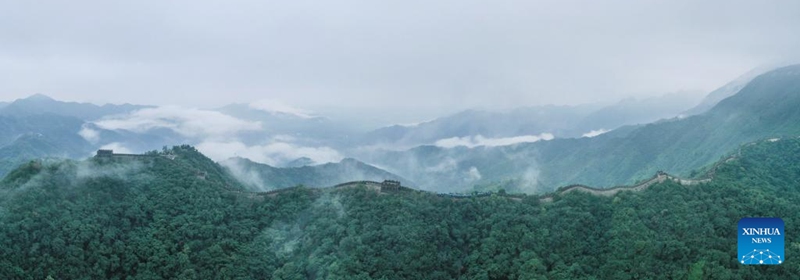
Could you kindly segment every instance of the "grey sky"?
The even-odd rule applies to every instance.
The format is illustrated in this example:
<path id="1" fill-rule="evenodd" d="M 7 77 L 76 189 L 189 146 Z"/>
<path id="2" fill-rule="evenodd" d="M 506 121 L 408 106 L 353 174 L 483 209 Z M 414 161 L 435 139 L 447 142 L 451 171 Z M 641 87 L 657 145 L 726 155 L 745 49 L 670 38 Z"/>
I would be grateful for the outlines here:
<path id="1" fill-rule="evenodd" d="M 479 106 L 500 107 L 554 103 L 573 104 L 685 90 L 710 90 L 759 65 L 796 61 L 800 52 L 800 1 L 412 1 L 195 1 L 4 1 L 0 6 L 0 99 L 9 100 L 39 92 L 64 100 L 210 107 L 267 98 L 310 109 L 335 106 L 416 107 L 447 110 Z"/>

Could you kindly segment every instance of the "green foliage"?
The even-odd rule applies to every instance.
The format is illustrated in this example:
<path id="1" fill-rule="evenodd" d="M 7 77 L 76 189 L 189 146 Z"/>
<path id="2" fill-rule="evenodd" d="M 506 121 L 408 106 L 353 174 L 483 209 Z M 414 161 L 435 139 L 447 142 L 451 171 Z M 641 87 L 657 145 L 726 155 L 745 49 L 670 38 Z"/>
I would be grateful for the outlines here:
<path id="1" fill-rule="evenodd" d="M 788 279 L 800 277 L 800 265 L 793 261 L 770 267 L 742 266 L 736 262 L 736 223 L 741 217 L 778 216 L 786 221 L 786 232 L 799 232 L 800 194 L 800 139 L 784 139 L 774 142 L 764 141 L 745 146 L 740 157 L 719 166 L 714 182 L 687 187 L 670 182 L 657 184 L 642 192 L 622 192 L 610 198 L 578 192 L 555 196 L 552 203 L 542 203 L 533 195 L 514 200 L 499 195 L 465 199 L 451 199 L 420 192 L 379 193 L 367 188 L 324 190 L 298 188 L 273 196 L 260 196 L 236 192 L 243 187 L 231 179 L 221 168 L 188 146 L 177 147 L 135 159 L 97 159 L 81 162 L 33 162 L 18 168 L 3 181 L 0 211 L 0 275 L 5 279 L 232 279 L 684 279 Z M 800 242 L 794 234 L 786 234 L 787 256 L 800 256 Z M 166 159 L 163 154 L 177 154 L 175 160 Z"/>

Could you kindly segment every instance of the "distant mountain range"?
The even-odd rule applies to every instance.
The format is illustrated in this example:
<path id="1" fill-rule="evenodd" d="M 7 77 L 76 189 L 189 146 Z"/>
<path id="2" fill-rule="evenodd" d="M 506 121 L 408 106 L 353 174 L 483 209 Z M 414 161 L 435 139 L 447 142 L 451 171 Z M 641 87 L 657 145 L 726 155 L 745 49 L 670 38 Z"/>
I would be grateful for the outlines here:
<path id="1" fill-rule="evenodd" d="M 433 187 L 437 191 L 465 191 L 477 186 L 504 185 L 524 192 L 539 192 L 574 183 L 590 183 L 596 187 L 631 183 L 661 170 L 683 176 L 690 171 L 714 161 L 743 143 L 769 137 L 800 134 L 800 66 L 788 66 L 753 77 L 749 73 L 711 93 L 697 106 L 684 94 L 675 94 L 649 99 L 628 99 L 606 106 L 589 105 L 524 107 L 502 112 L 471 110 L 414 125 L 397 125 L 360 133 L 345 124 L 280 104 L 233 104 L 212 110 L 180 109 L 125 104 L 100 106 L 87 103 L 61 102 L 40 94 L 0 104 L 0 175 L 28 160 L 45 157 L 81 158 L 90 156 L 98 147 L 136 153 L 182 143 L 197 145 L 210 140 L 204 147 L 223 150 L 240 149 L 242 157 L 254 153 L 286 152 L 270 166 L 243 159 L 232 161 L 247 175 L 259 179 L 250 181 L 252 188 L 271 189 L 296 185 L 325 186 L 351 180 L 399 179 L 424 189 Z M 318 165 L 346 157 L 357 158 L 335 163 Z M 244 129 L 228 131 L 228 123 Z M 463 141 L 478 143 L 460 146 Z M 450 140 L 448 145 L 441 145 L 441 140 Z M 220 118 L 225 122 L 212 123 Z"/>
<path id="2" fill-rule="evenodd" d="M 449 190 L 468 189 L 473 185 L 505 181 L 514 183 L 516 188 L 539 192 L 574 183 L 590 183 L 602 186 L 630 183 L 649 176 L 659 169 L 681 175 L 714 161 L 741 144 L 763 138 L 790 135 L 800 135 L 800 77 L 800 64 L 774 70 L 756 77 L 734 95 L 724 99 L 708 111 L 700 115 L 664 120 L 649 124 L 623 127 L 592 138 L 558 139 L 508 146 L 447 149 L 433 146 L 423 146 L 404 151 L 397 151 L 375 154 L 366 162 L 375 162 L 395 173 L 420 183 L 423 187 L 444 186 Z"/>
<path id="3" fill-rule="evenodd" d="M 666 118 L 672 118 L 698 103 L 697 94 L 687 93 L 675 93 L 661 96 L 641 99 L 629 98 L 610 105 L 602 106 L 597 105 L 557 106 L 553 105 L 517 108 L 507 112 L 496 112 L 480 110 L 468 110 L 452 115 L 414 125 L 397 125 L 385 127 L 366 133 L 358 144 L 367 146 L 408 147 L 434 144 L 438 140 L 456 137 L 468 137 L 479 136 L 493 138 L 511 137 L 547 133 L 552 134 L 557 138 L 573 138 L 585 136 L 592 136 L 626 125 L 643 124 Z"/>
<path id="4" fill-rule="evenodd" d="M 96 120 L 108 115 L 123 114 L 144 108 L 153 107 L 149 106 L 125 104 L 120 105 L 108 104 L 100 106 L 89 103 L 66 102 L 54 100 L 48 96 L 41 94 L 35 94 L 29 97 L 13 101 L 0 107 L 0 115 L 20 117 L 35 115 L 46 113 L 63 116 L 67 116 L 89 121 Z"/>

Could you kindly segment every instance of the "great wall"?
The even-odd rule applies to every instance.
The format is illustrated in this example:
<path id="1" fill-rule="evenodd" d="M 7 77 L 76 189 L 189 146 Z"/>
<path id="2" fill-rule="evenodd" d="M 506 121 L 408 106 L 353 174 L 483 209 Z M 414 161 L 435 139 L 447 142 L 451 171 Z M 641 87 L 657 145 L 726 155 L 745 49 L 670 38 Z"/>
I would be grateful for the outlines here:
<path id="1" fill-rule="evenodd" d="M 540 202 L 552 202 L 555 195 L 562 195 L 570 192 L 581 191 L 600 196 L 612 196 L 622 191 L 641 191 L 646 189 L 655 184 L 670 181 L 677 183 L 684 186 L 691 186 L 709 182 L 716 176 L 716 171 L 721 164 L 735 160 L 741 156 L 741 146 L 735 153 L 723 159 L 716 162 L 708 171 L 702 179 L 689 179 L 677 177 L 662 171 L 658 171 L 653 177 L 638 184 L 630 186 L 617 186 L 609 188 L 596 188 L 584 185 L 577 184 L 559 188 L 555 192 L 540 196 Z M 756 143 L 749 143 L 743 146 L 748 146 Z"/>
<path id="2" fill-rule="evenodd" d="M 710 182 L 714 177 L 717 169 L 721 164 L 729 162 L 741 156 L 741 146 L 736 153 L 716 162 L 708 171 L 703 178 L 695 179 L 688 179 L 672 175 L 662 171 L 658 171 L 654 176 L 640 183 L 629 186 L 617 186 L 609 188 L 598 188 L 577 184 L 562 187 L 551 193 L 538 195 L 540 203 L 549 203 L 554 201 L 554 197 L 577 191 L 585 192 L 599 196 L 612 196 L 623 191 L 641 191 L 646 189 L 653 185 L 668 181 L 677 183 L 684 186 L 692 186 Z M 355 181 L 338 184 L 332 187 L 320 188 L 311 188 L 317 191 L 333 190 L 347 188 L 364 187 L 382 194 L 387 194 L 399 191 L 406 191 L 430 194 L 453 199 L 463 199 L 496 195 L 505 197 L 515 201 L 521 201 L 527 194 L 508 194 L 501 192 L 446 193 L 440 193 L 420 190 L 400 185 L 400 182 L 387 180 L 383 182 L 369 181 Z M 281 193 L 297 189 L 303 187 L 296 187 L 286 188 L 264 192 L 235 191 L 240 193 L 261 196 L 268 196 L 273 197 Z M 387 188 L 387 181 L 391 186 Z M 756 144 L 750 143 L 743 146 Z"/>
<path id="3" fill-rule="evenodd" d="M 369 181 L 355 181 L 338 184 L 332 187 L 320 188 L 309 188 L 309 190 L 318 191 L 329 191 L 342 189 L 362 187 L 376 192 L 380 194 L 388 194 L 400 192 L 405 192 L 426 193 L 446 198 L 456 199 L 464 199 L 491 196 L 493 195 L 502 196 L 515 201 L 520 201 L 528 195 L 522 194 L 508 194 L 500 192 L 447 193 L 439 193 L 420 190 L 400 185 L 399 182 L 393 184 L 388 180 L 383 182 Z M 659 171 L 655 176 L 641 183 L 631 186 L 619 186 L 603 189 L 577 184 L 563 187 L 552 193 L 539 195 L 539 201 L 543 203 L 553 202 L 555 196 L 577 191 L 581 191 L 600 196 L 612 196 L 622 191 L 641 191 L 655 184 L 670 181 L 686 186 L 691 186 L 709 182 L 713 179 L 711 178 L 697 179 L 687 179 L 681 178 Z M 282 193 L 288 192 L 305 187 L 299 186 L 286 188 L 263 192 L 254 192 L 226 189 L 226 190 L 251 197 L 264 196 L 274 197 Z"/>
<path id="4" fill-rule="evenodd" d="M 688 179 L 675 176 L 659 170 L 654 176 L 640 183 L 630 186 L 617 186 L 609 188 L 598 188 L 577 184 L 562 187 L 551 193 L 538 195 L 539 201 L 543 203 L 549 203 L 554 201 L 554 197 L 577 191 L 585 192 L 599 196 L 612 196 L 623 191 L 642 191 L 655 184 L 670 181 L 685 186 L 691 186 L 709 182 L 714 178 L 716 170 L 721 164 L 729 162 L 741 156 L 741 146 L 737 152 L 717 162 L 706 173 L 703 179 Z M 402 192 L 426 193 L 452 199 L 463 199 L 496 195 L 505 197 L 515 201 L 520 201 L 529 195 L 523 194 L 507 194 L 503 192 L 442 193 L 433 192 L 416 189 L 401 185 L 400 181 L 388 180 L 381 182 L 364 180 L 341 183 L 330 187 L 316 188 L 307 188 L 313 191 L 326 191 L 362 187 L 383 194 Z M 280 194 L 306 187 L 298 186 L 262 192 L 257 192 L 233 189 L 226 185 L 222 190 L 252 198 L 274 197 Z M 98 150 L 96 158 L 131 158 L 158 157 L 151 155 L 117 154 L 110 150 Z M 175 156 L 170 154 L 160 156 L 174 161 Z M 198 174 L 197 178 L 205 180 L 206 174 Z M 775 142 L 774 138 L 766 141 Z M 749 143 L 743 146 L 752 145 L 756 143 Z"/>

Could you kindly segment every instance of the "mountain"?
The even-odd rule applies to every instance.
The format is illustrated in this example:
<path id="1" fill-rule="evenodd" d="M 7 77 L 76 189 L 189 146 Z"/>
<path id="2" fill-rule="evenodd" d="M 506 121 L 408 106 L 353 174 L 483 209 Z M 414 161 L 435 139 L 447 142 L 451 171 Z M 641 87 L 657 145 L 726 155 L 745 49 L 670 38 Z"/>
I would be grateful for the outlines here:
<path id="1" fill-rule="evenodd" d="M 743 143 L 765 138 L 800 135 L 800 92 L 800 64 L 774 70 L 758 76 L 736 94 L 721 101 L 707 113 L 683 118 L 676 118 L 643 125 L 623 127 L 592 138 L 559 139 L 499 147 L 456 148 L 452 149 L 430 146 L 424 146 L 405 151 L 377 153 L 364 161 L 381 165 L 389 171 L 419 183 L 421 188 L 445 187 L 449 190 L 470 190 L 474 185 L 513 181 L 517 183 L 516 188 L 538 192 L 550 190 L 566 185 L 580 183 L 607 187 L 643 179 L 660 170 L 680 175 L 690 175 L 690 171 L 715 161 Z M 471 173 L 481 174 L 473 180 L 464 180 Z"/>
<path id="2" fill-rule="evenodd" d="M 366 180 L 382 182 L 384 180 L 399 180 L 405 185 L 413 185 L 413 183 L 403 178 L 357 160 L 349 158 L 344 159 L 337 163 L 328 163 L 324 164 L 298 167 L 288 167 L 280 168 L 254 162 L 244 158 L 233 158 L 221 163 L 234 175 L 247 185 L 252 190 L 264 191 L 292 187 L 300 185 L 311 187 L 328 187 L 345 182 Z"/>
<path id="3" fill-rule="evenodd" d="M 55 100 L 45 95 L 40 94 L 36 94 L 29 97 L 16 100 L 4 106 L 0 107 L 0 115 L 21 117 L 46 113 L 59 115 L 73 117 L 83 120 L 96 120 L 104 116 L 128 113 L 140 109 L 150 107 L 148 106 L 125 104 L 120 105 L 108 104 L 100 106 L 89 103 L 65 102 Z"/>
<path id="4" fill-rule="evenodd" d="M 33 159 L 45 157 L 63 157 L 76 158 L 88 155 L 93 149 L 92 145 L 77 134 L 83 124 L 82 120 L 72 117 L 49 114 L 40 114 L 25 116 L 8 116 L 0 115 L 0 177 L 23 162 Z"/>
<path id="5" fill-rule="evenodd" d="M 708 94 L 698 105 L 684 112 L 683 115 L 694 115 L 704 113 L 713 107 L 722 100 L 735 94 L 745 86 L 754 78 L 772 69 L 773 68 L 760 67 L 752 70 L 738 77 L 732 81 Z"/>
<path id="6" fill-rule="evenodd" d="M 479 110 L 468 110 L 449 116 L 413 125 L 396 125 L 382 128 L 366 133 L 361 139 L 360 145 L 381 145 L 399 147 L 410 147 L 427 144 L 432 144 L 439 140 L 456 137 L 466 137 L 479 135 L 492 138 L 508 137 L 524 135 L 538 135 L 542 133 L 549 133 L 558 135 L 575 125 L 574 123 L 593 110 L 591 106 L 552 106 L 543 106 L 518 108 L 506 113 L 494 112 Z"/>
<path id="7" fill-rule="evenodd" d="M 149 131 L 144 133 L 138 133 L 122 130 L 104 130 L 89 121 L 108 116 L 127 113 L 149 107 L 129 104 L 118 105 L 108 104 L 101 106 L 88 103 L 62 102 L 41 94 L 37 94 L 26 98 L 19 99 L 0 107 L 0 175 L 3 175 L 21 163 L 38 158 L 54 157 L 78 159 L 92 155 L 97 148 L 123 147 L 135 151 L 145 151 L 152 148 L 181 142 L 184 138 L 167 129 Z"/>
<path id="8" fill-rule="evenodd" d="M 4 175 L 19 164 L 33 159 L 51 157 L 79 159 L 90 156 L 99 148 L 107 148 L 118 149 L 122 147 L 131 151 L 145 151 L 152 148 L 181 142 L 184 138 L 169 129 L 156 130 L 143 133 L 138 133 L 122 130 L 105 130 L 76 117 L 46 113 L 17 116 L 0 114 L 0 176 Z"/>
<path id="9" fill-rule="evenodd" d="M 543 202 L 539 196 L 505 196 L 501 194 L 460 199 L 421 192 L 379 191 L 365 187 L 326 189 L 297 188 L 269 195 L 249 194 L 219 166 L 189 146 L 176 147 L 142 157 L 94 158 L 82 161 L 35 160 L 17 168 L 0 182 L 0 256 L 0 276 L 6 279 L 234 279 L 717 279 L 792 279 L 800 277 L 800 266 L 794 260 L 770 267 L 742 265 L 737 261 L 735 225 L 741 217 L 782 217 L 786 223 L 785 232 L 798 232 L 800 194 L 800 139 L 795 137 L 745 144 L 736 158 L 718 163 L 713 181 L 689 187 L 667 180 L 640 191 L 624 191 L 608 197 L 577 191 L 551 197 L 553 202 Z M 800 255 L 796 234 L 785 234 L 785 260 Z"/>
<path id="10" fill-rule="evenodd" d="M 601 130 L 609 131 L 627 125 L 645 124 L 657 121 L 663 119 L 670 119 L 679 116 L 681 112 L 694 105 L 697 104 L 699 94 L 695 92 L 677 92 L 659 96 L 644 98 L 628 98 L 595 111 L 584 117 L 577 126 L 577 131 L 584 133 L 593 130 Z M 577 137 L 584 136 L 573 133 L 567 137 Z"/>
<path id="11" fill-rule="evenodd" d="M 488 138 L 505 138 L 549 133 L 558 138 L 574 138 L 612 130 L 622 126 L 649 123 L 660 119 L 676 117 L 683 111 L 697 103 L 696 93 L 681 92 L 660 96 L 640 99 L 630 98 L 608 105 L 553 106 L 553 105 L 517 108 L 507 112 L 496 112 L 480 110 L 468 110 L 452 115 L 413 125 L 397 125 L 385 127 L 366 133 L 360 143 L 367 146 L 403 147 L 407 148 L 420 145 L 430 145 L 439 140 L 457 137 L 467 137 L 480 136 Z"/>
<path id="12" fill-rule="evenodd" d="M 315 165 L 315 162 L 311 159 L 307 157 L 300 157 L 300 158 L 293 160 L 289 162 L 283 166 L 281 167 L 299 167 Z"/>

